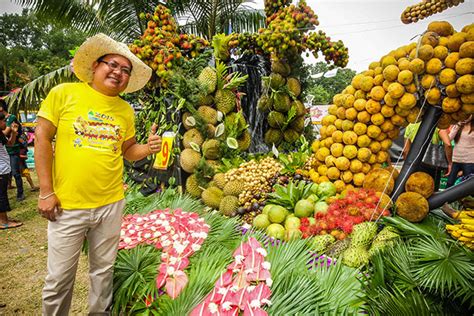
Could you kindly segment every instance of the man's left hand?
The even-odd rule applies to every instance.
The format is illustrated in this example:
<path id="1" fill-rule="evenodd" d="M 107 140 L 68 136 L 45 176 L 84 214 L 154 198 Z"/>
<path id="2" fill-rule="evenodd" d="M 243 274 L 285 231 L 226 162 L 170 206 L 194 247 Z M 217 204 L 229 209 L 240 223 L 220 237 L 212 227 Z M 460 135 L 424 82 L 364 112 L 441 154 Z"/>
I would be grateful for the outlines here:
<path id="1" fill-rule="evenodd" d="M 153 154 L 161 151 L 161 147 L 162 141 L 161 136 L 157 135 L 156 134 L 158 128 L 158 124 L 153 123 L 149 137 L 147 143 L 150 154 Z"/>

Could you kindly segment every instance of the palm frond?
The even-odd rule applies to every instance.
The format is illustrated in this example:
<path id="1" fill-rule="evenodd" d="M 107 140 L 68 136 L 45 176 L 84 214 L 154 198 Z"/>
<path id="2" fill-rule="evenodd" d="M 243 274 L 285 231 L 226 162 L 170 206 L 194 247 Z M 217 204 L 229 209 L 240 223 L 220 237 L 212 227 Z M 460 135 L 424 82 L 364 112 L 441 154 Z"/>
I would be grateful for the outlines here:
<path id="1" fill-rule="evenodd" d="M 320 264 L 312 269 L 316 281 L 319 287 L 322 291 L 322 294 L 319 299 L 328 303 L 328 304 L 320 308 L 321 313 L 327 312 L 327 313 L 340 315 L 346 312 L 350 314 L 358 314 L 365 302 L 360 279 L 359 278 L 359 270 L 350 268 L 340 263 L 329 267 L 325 264 Z"/>
<path id="2" fill-rule="evenodd" d="M 429 215 L 420 223 L 415 224 L 408 221 L 401 217 L 396 216 L 392 217 L 385 217 L 381 220 L 386 224 L 392 226 L 396 228 L 400 231 L 401 235 L 408 236 L 436 236 L 441 238 L 443 237 L 447 238 L 448 237 L 444 228 L 445 225 L 446 224 L 433 216 Z"/>
<path id="3" fill-rule="evenodd" d="M 10 112 L 15 113 L 21 110 L 27 111 L 30 110 L 37 110 L 40 102 L 49 92 L 53 87 L 61 83 L 78 81 L 73 74 L 69 65 L 51 72 L 45 75 L 39 77 L 24 86 L 20 91 L 8 96 L 5 101 L 9 103 Z"/>
<path id="4" fill-rule="evenodd" d="M 474 263 L 472 256 L 468 255 L 467 251 L 462 248 L 454 242 L 446 242 L 430 237 L 413 239 L 410 243 L 409 253 L 413 261 L 413 265 L 411 270 L 419 285 L 433 293 L 437 293 L 443 297 L 450 296 L 462 289 L 467 292 L 474 293 L 474 286 L 471 281 L 474 274 Z"/>
<path id="5" fill-rule="evenodd" d="M 137 303 L 142 303 L 147 294 L 156 294 L 156 285 L 155 280 L 157 275 L 157 271 L 160 261 L 161 252 L 152 246 L 138 246 L 132 249 L 119 251 L 116 260 L 114 270 L 114 296 L 113 308 L 116 313 L 123 311 Z"/>

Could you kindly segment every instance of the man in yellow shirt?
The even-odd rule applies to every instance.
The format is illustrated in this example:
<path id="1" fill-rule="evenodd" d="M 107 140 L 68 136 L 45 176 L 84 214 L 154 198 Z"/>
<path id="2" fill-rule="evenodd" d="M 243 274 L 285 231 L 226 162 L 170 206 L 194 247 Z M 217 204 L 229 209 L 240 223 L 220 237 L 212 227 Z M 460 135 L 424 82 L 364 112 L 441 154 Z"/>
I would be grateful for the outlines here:
<path id="1" fill-rule="evenodd" d="M 135 139 L 134 112 L 131 106 L 119 97 L 120 92 L 129 93 L 140 89 L 149 81 L 152 70 L 129 51 L 126 45 L 115 41 L 103 34 L 99 34 L 90 38 L 78 49 L 73 62 L 74 73 L 82 82 L 61 84 L 53 88 L 42 104 L 38 116 L 35 144 L 35 160 L 40 186 L 38 205 L 39 212 L 48 220 L 48 272 L 43 293 L 43 315 L 67 315 L 70 307 L 77 265 L 84 238 L 88 240 L 89 250 L 90 280 L 89 309 L 91 314 L 103 314 L 108 312 L 112 301 L 112 291 L 113 267 L 117 253 L 124 202 L 124 193 L 122 184 L 123 158 L 133 161 L 142 159 L 146 156 L 161 151 L 161 139 L 156 133 L 155 124 L 146 144 L 137 144 Z M 54 150 L 52 144 L 55 137 Z"/>

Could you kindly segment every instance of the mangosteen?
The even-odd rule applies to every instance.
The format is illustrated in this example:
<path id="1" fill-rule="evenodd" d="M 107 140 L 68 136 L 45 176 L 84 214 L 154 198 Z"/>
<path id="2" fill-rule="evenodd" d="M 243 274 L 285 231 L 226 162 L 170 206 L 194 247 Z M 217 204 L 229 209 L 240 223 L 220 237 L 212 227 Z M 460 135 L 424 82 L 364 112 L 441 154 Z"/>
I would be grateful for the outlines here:
<path id="1" fill-rule="evenodd" d="M 246 212 L 246 208 L 242 207 L 240 207 L 237 209 L 237 213 L 240 215 L 244 215 Z"/>

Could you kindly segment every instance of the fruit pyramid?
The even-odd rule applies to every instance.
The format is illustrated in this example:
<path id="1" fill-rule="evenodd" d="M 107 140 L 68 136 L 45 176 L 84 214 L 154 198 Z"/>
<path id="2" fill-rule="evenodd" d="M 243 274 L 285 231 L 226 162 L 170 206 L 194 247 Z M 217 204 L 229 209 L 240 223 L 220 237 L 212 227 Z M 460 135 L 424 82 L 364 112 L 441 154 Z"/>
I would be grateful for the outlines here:
<path id="1" fill-rule="evenodd" d="M 328 115 L 323 118 L 320 132 L 321 138 L 312 144 L 313 155 L 310 160 L 309 174 L 313 181 L 320 183 L 328 180 L 358 187 L 362 186 L 366 176 L 370 170 L 381 167 L 385 162 L 389 162 L 388 152 L 394 139 L 399 136 L 400 127 L 422 120 L 422 109 L 431 106 L 441 107 L 443 112 L 438 123 L 438 128 L 446 128 L 455 122 L 465 119 L 474 112 L 474 25 L 465 26 L 461 32 L 455 33 L 453 27 L 447 22 L 432 22 L 418 43 L 412 43 L 392 51 L 378 61 L 370 64 L 369 69 L 355 76 L 352 81 L 341 93 L 334 96 L 333 103 L 328 110 Z"/>
<path id="2" fill-rule="evenodd" d="M 275 2 L 266 1 L 267 28 L 260 29 L 258 38 L 238 38 L 232 41 L 232 45 L 238 45 L 241 40 L 249 47 L 259 47 L 264 53 L 269 55 L 272 63 L 271 74 L 264 81 L 264 92 L 258 103 L 259 110 L 267 114 L 268 129 L 265 131 L 264 140 L 268 146 L 277 145 L 281 143 L 294 144 L 302 134 L 305 128 L 306 110 L 302 100 L 302 89 L 297 66 L 302 63 L 301 53 L 309 49 L 316 57 L 320 50 L 325 56 L 327 62 L 333 62 L 336 66 L 345 67 L 348 59 L 347 50 L 341 42 L 333 43 L 322 31 L 306 34 L 319 24 L 316 13 L 302 0 L 297 5 L 289 5 L 283 1 L 277 2 L 282 5 L 275 11 Z M 267 10 L 274 13 L 268 14 Z"/>
<path id="3" fill-rule="evenodd" d="M 423 0 L 421 2 L 406 8 L 401 15 L 401 19 L 403 23 L 407 24 L 411 23 L 415 23 L 418 21 L 437 13 L 439 13 L 451 7 L 456 6 L 465 1 L 463 0 Z"/>
<path id="4" fill-rule="evenodd" d="M 177 24 L 168 8 L 160 4 L 156 8 L 153 14 L 147 13 L 148 14 L 141 13 L 139 18 L 147 20 L 147 28 L 142 36 L 130 45 L 130 50 L 154 70 L 155 75 L 159 78 L 158 82 L 166 88 L 168 80 L 176 66 L 181 64 L 183 60 L 197 57 L 205 48 L 209 46 L 209 41 L 190 34 L 179 34 Z"/>
<path id="5" fill-rule="evenodd" d="M 183 114 L 183 125 L 186 130 L 183 136 L 183 150 L 180 157 L 180 163 L 183 170 L 191 174 L 186 181 L 186 191 L 194 197 L 200 197 L 207 206 L 217 209 L 221 209 L 222 214 L 229 215 L 234 213 L 239 205 L 238 196 L 241 190 L 226 188 L 226 182 L 221 173 L 216 171 L 220 164 L 220 159 L 236 151 L 241 152 L 248 150 L 251 139 L 250 134 L 247 129 L 248 125 L 240 108 L 240 102 L 236 88 L 247 80 L 247 76 L 242 76 L 238 73 L 228 74 L 228 67 L 218 59 L 215 68 L 209 66 L 203 69 L 197 78 L 206 93 L 201 97 L 197 108 Z M 226 195 L 231 197 L 223 199 Z"/>

